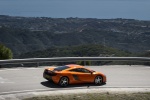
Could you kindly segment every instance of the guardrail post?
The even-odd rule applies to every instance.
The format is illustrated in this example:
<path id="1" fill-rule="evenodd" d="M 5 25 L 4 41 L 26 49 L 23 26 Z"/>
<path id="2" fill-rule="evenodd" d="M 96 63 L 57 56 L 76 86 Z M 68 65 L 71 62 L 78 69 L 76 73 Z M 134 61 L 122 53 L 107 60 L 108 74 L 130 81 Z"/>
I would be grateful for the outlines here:
<path id="1" fill-rule="evenodd" d="M 37 62 L 37 66 L 35 67 L 39 67 L 39 62 Z"/>
<path id="2" fill-rule="evenodd" d="M 86 61 L 84 61 L 84 66 L 86 66 Z"/>

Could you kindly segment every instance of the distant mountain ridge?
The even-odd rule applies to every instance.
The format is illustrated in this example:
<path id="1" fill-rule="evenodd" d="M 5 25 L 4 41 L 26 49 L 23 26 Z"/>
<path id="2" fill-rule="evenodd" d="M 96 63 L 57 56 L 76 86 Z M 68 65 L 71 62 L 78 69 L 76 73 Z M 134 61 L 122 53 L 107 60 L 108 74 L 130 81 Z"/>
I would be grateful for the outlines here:
<path id="1" fill-rule="evenodd" d="M 130 19 L 105 19 L 83 18 L 58 18 L 36 17 L 17 17 L 1 15 L 0 18 L 0 43 L 4 44 L 8 47 L 12 49 L 13 53 L 16 55 L 18 55 L 22 53 L 41 50 L 45 50 L 51 47 L 56 46 L 62 47 L 65 46 L 81 45 L 86 44 L 98 44 L 105 45 L 111 47 L 117 48 L 123 50 L 133 52 L 142 52 L 148 50 L 150 50 L 150 21 L 145 21 Z"/>

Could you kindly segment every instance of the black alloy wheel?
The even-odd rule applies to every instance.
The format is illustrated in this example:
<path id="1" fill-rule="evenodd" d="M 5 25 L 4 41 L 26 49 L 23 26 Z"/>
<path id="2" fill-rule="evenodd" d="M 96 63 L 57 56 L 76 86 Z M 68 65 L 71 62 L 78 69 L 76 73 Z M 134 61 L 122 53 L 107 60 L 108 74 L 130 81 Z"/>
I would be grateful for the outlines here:
<path id="1" fill-rule="evenodd" d="M 103 79 L 102 76 L 98 75 L 100 76 L 96 76 L 94 80 L 94 83 L 97 85 L 101 85 L 103 83 Z"/>
<path id="2" fill-rule="evenodd" d="M 69 85 L 69 81 L 68 77 L 64 77 L 66 76 L 62 77 L 61 78 L 59 82 L 59 85 L 63 87 L 65 87 Z"/>

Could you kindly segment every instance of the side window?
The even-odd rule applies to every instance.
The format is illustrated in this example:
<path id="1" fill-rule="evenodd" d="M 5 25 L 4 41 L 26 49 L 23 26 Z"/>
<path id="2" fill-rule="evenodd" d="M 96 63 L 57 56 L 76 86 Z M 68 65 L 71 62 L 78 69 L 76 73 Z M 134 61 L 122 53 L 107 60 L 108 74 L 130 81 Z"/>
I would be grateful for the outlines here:
<path id="1" fill-rule="evenodd" d="M 74 72 L 79 72 L 79 70 L 77 69 L 71 69 L 73 70 L 68 70 Z"/>
<path id="2" fill-rule="evenodd" d="M 77 69 L 73 69 L 69 71 L 75 72 L 88 73 L 90 73 L 90 71 L 86 69 L 82 68 L 75 68 Z"/>
<path id="3" fill-rule="evenodd" d="M 84 73 L 90 73 L 90 71 L 86 69 L 82 68 L 81 67 L 81 71 Z"/>

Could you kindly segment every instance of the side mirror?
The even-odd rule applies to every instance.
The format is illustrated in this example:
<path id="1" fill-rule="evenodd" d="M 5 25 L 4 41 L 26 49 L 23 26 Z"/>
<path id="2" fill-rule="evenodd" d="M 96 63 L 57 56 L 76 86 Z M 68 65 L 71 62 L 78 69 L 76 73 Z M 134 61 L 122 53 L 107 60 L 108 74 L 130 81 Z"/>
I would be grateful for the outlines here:
<path id="1" fill-rule="evenodd" d="M 92 74 L 96 71 L 93 70 L 91 70 L 91 74 Z"/>

